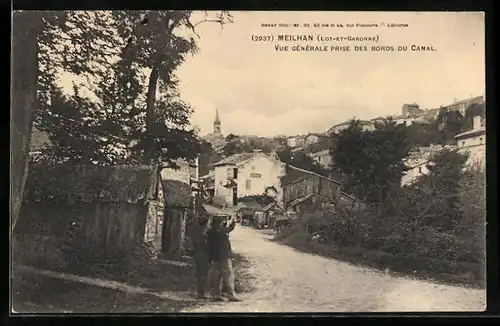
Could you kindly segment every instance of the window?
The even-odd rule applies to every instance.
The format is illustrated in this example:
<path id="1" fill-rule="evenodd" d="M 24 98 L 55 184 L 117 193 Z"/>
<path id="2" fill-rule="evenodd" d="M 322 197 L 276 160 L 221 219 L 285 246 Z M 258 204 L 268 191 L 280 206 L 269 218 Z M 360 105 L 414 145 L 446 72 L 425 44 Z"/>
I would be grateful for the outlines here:
<path id="1" fill-rule="evenodd" d="M 253 178 L 261 178 L 261 173 L 250 173 L 250 177 Z"/>
<path id="2" fill-rule="evenodd" d="M 418 169 L 419 174 L 420 173 L 422 173 L 422 169 L 420 166 Z"/>
<path id="3" fill-rule="evenodd" d="M 233 168 L 233 178 L 236 179 L 238 178 L 238 168 Z"/>
<path id="4" fill-rule="evenodd" d="M 483 138 L 481 138 L 483 137 L 479 138 L 480 144 L 483 144 Z"/>
<path id="5" fill-rule="evenodd" d="M 462 141 L 462 147 L 465 147 L 465 141 Z"/>
<path id="6" fill-rule="evenodd" d="M 251 188 L 251 180 L 246 180 L 245 185 L 246 190 L 250 190 Z"/>

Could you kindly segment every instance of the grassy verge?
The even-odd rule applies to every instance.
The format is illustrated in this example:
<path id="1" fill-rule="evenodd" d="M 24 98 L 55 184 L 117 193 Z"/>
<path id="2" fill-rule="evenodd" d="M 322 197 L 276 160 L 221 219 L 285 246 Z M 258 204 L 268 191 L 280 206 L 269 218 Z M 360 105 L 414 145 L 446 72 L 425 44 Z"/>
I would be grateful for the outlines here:
<path id="1" fill-rule="evenodd" d="M 18 237 L 13 244 L 13 260 L 14 265 L 12 285 L 12 292 L 16 310 L 20 311 L 57 312 L 69 311 L 76 312 L 171 312 L 178 311 L 190 305 L 184 301 L 180 302 L 159 298 L 153 295 L 132 294 L 85 284 L 57 279 L 46 276 L 34 275 L 15 269 L 16 265 L 25 265 L 40 269 L 92 278 L 120 282 L 132 286 L 139 287 L 154 293 L 171 292 L 187 292 L 194 293 L 195 282 L 195 273 L 193 265 L 180 266 L 163 263 L 143 257 L 132 257 L 133 264 L 119 265 L 107 263 L 99 264 L 82 264 L 72 265 L 66 264 L 58 249 L 58 242 L 51 239 L 44 239 L 29 237 Z"/>
<path id="2" fill-rule="evenodd" d="M 194 305 L 196 302 L 182 302 L 159 298 L 153 295 L 135 294 L 64 280 L 41 275 L 36 275 L 17 271 L 12 282 L 12 298 L 13 306 L 19 313 L 117 313 L 176 312 Z"/>
<path id="3" fill-rule="evenodd" d="M 381 270 L 387 270 L 395 276 L 409 276 L 420 279 L 430 280 L 445 284 L 458 285 L 475 288 L 485 288 L 484 266 L 480 266 L 470 263 L 460 263 L 452 264 L 410 254 L 406 255 L 393 255 L 382 251 L 372 250 L 368 250 L 364 248 L 353 248 L 330 245 L 323 244 L 311 241 L 306 241 L 301 237 L 289 236 L 291 237 L 280 237 L 275 240 L 303 252 L 315 254 L 348 262 L 357 265 L 365 266 Z"/>

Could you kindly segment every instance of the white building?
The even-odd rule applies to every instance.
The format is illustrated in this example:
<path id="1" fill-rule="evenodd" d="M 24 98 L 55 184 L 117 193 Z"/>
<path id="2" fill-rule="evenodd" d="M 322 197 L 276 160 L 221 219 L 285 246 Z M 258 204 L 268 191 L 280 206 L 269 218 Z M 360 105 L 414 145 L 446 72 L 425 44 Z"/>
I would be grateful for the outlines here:
<path id="1" fill-rule="evenodd" d="M 349 120 L 342 123 L 335 125 L 328 130 L 327 133 L 329 135 L 336 133 L 338 133 L 343 130 L 348 128 L 351 124 L 351 120 Z M 359 122 L 361 127 L 363 131 L 371 131 L 375 129 L 375 126 L 373 121 L 365 120 L 360 120 Z"/>
<path id="2" fill-rule="evenodd" d="M 237 205 L 238 198 L 254 195 L 261 195 L 265 193 L 266 189 L 273 187 L 278 192 L 277 197 L 280 203 L 282 196 L 280 178 L 286 173 L 285 164 L 279 160 L 275 154 L 271 155 L 267 155 L 258 150 L 252 153 L 243 153 L 234 155 L 226 158 L 214 164 L 213 183 L 213 189 L 214 198 L 218 198 L 225 202 L 227 206 L 233 206 Z"/>
<path id="3" fill-rule="evenodd" d="M 457 142 L 458 150 L 461 152 L 466 152 L 469 154 L 469 158 L 467 162 L 468 165 L 474 165 L 478 164 L 484 167 L 485 165 L 486 137 L 485 132 L 484 119 L 482 122 L 481 117 L 477 116 L 473 118 L 473 129 L 459 134 L 455 136 Z"/>
<path id="4" fill-rule="evenodd" d="M 401 180 L 401 185 L 408 185 L 416 181 L 421 175 L 428 174 L 429 172 L 428 166 L 429 160 L 425 158 L 422 159 L 418 161 L 414 161 L 410 164 L 407 164 L 408 169 L 402 177 Z"/>
<path id="5" fill-rule="evenodd" d="M 428 165 L 433 155 L 444 149 L 456 149 L 456 146 L 450 146 L 432 145 L 428 147 L 420 147 L 415 150 L 411 152 L 405 160 L 405 164 L 407 169 L 401 180 L 401 186 L 408 185 L 414 182 L 421 176 L 429 173 Z"/>
<path id="6" fill-rule="evenodd" d="M 305 146 L 304 145 L 305 136 L 299 135 L 297 136 L 288 137 L 286 141 L 287 141 L 287 146 L 291 148 L 296 148 Z"/>
<path id="7" fill-rule="evenodd" d="M 309 155 L 312 159 L 323 167 L 325 168 L 329 168 L 332 163 L 332 159 L 329 150 L 323 150 L 318 152 L 310 154 Z"/>

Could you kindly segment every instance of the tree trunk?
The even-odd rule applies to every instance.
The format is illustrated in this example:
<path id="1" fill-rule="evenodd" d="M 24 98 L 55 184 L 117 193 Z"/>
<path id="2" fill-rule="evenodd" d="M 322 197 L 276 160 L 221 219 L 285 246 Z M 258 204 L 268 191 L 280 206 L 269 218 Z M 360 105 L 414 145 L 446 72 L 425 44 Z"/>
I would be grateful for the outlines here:
<path id="1" fill-rule="evenodd" d="M 152 133 L 151 129 L 154 121 L 154 115 L 156 95 L 157 84 L 159 76 L 158 67 L 154 66 L 151 71 L 149 79 L 147 94 L 146 103 L 147 104 L 146 109 L 146 132 L 148 136 L 148 141 L 147 146 L 144 153 L 143 163 L 146 165 L 152 164 L 151 163 L 153 152 L 153 144 L 150 143 Z"/>
<path id="2" fill-rule="evenodd" d="M 12 65 L 11 76 L 11 94 L 12 98 L 11 109 L 11 157 L 10 162 L 11 176 L 11 231 L 13 231 L 17 221 L 24 192 L 24 187 L 28 170 L 29 153 L 31 140 L 31 131 L 36 109 L 38 60 L 37 62 L 38 44 L 37 39 L 41 24 L 40 12 L 13 12 L 13 32 L 11 61 Z"/>

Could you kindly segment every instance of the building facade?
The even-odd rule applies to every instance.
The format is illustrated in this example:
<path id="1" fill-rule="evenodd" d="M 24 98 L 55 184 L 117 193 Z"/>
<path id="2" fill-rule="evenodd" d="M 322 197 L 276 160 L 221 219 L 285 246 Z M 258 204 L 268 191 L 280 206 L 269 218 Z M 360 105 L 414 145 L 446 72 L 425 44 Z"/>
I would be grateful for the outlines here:
<path id="1" fill-rule="evenodd" d="M 410 104 L 403 104 L 402 110 L 402 114 L 403 118 L 415 117 L 420 114 L 424 113 L 424 111 L 420 109 L 418 104 L 414 103 Z"/>
<path id="2" fill-rule="evenodd" d="M 332 158 L 329 150 L 324 150 L 317 152 L 309 155 L 315 162 L 319 164 L 323 167 L 325 168 L 329 168 L 331 166 L 332 162 Z"/>
<path id="3" fill-rule="evenodd" d="M 457 146 L 452 146 L 448 145 L 444 146 L 438 145 L 432 145 L 428 147 L 420 147 L 410 152 L 404 163 L 407 169 L 402 177 L 401 182 L 402 186 L 411 184 L 417 180 L 421 176 L 429 173 L 428 165 L 433 155 L 444 149 L 455 150 Z"/>
<path id="4" fill-rule="evenodd" d="M 452 104 L 443 107 L 443 109 L 447 110 L 448 111 L 455 111 L 460 112 L 464 117 L 465 115 L 466 110 L 470 105 L 475 104 L 484 104 L 484 97 L 482 96 L 475 96 L 477 97 L 473 97 L 466 99 L 458 101 L 455 100 Z"/>
<path id="5" fill-rule="evenodd" d="M 214 198 L 221 200 L 228 206 L 236 206 L 238 202 L 238 198 L 255 195 L 263 195 L 267 189 L 272 187 L 278 191 L 277 200 L 279 201 L 281 197 L 281 191 L 280 178 L 284 175 L 286 171 L 284 163 L 280 161 L 276 155 L 268 155 L 257 151 L 252 153 L 244 153 L 234 155 L 214 164 L 214 170 L 213 174 L 214 182 Z"/>
<path id="6" fill-rule="evenodd" d="M 304 142 L 305 138 L 306 137 L 298 135 L 300 136 L 296 136 L 288 137 L 287 140 L 287 146 L 291 148 L 297 148 L 302 147 L 304 146 Z"/>
<path id="7" fill-rule="evenodd" d="M 328 130 L 327 133 L 329 135 L 338 133 L 346 129 L 350 126 L 351 120 L 349 120 L 342 123 L 335 125 Z M 375 130 L 375 125 L 373 121 L 367 120 L 360 120 L 359 122 L 361 126 L 364 131 L 370 131 Z"/>
<path id="8" fill-rule="evenodd" d="M 486 149 L 486 138 L 484 121 L 478 116 L 473 117 L 473 129 L 459 134 L 455 136 L 455 140 L 457 141 L 457 145 L 459 152 L 468 153 L 469 157 L 467 163 L 469 166 L 478 165 L 484 168 L 485 167 Z"/>

